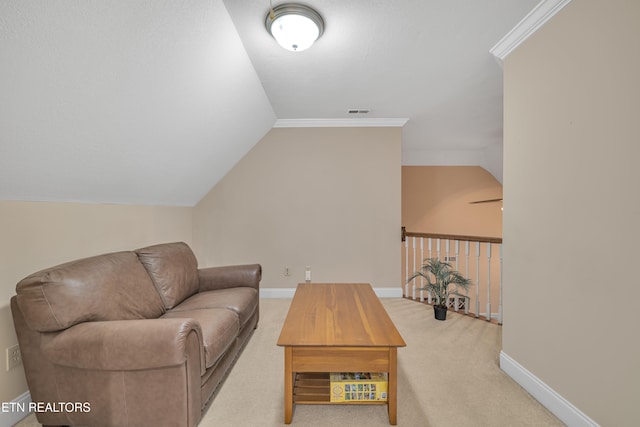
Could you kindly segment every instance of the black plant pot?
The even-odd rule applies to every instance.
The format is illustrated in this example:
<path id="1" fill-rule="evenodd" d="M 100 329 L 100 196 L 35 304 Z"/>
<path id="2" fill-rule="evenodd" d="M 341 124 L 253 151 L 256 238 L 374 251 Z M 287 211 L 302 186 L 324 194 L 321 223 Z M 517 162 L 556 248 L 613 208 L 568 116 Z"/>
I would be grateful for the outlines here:
<path id="1" fill-rule="evenodd" d="M 446 320 L 447 308 L 446 306 L 434 306 L 434 315 L 436 320 L 442 320 L 442 321 Z"/>

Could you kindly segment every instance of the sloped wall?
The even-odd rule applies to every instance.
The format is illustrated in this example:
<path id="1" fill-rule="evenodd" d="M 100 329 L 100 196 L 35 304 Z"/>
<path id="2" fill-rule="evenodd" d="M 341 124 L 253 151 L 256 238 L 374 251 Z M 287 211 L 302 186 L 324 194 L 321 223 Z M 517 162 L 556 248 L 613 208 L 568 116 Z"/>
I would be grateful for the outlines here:
<path id="1" fill-rule="evenodd" d="M 502 185 L 486 170 L 478 166 L 402 166 L 402 222 L 408 231 L 475 236 L 502 237 L 502 202 L 471 204 L 469 202 L 502 197 Z"/>
<path id="2" fill-rule="evenodd" d="M 273 109 L 222 0 L 191 0 L 187 2 L 173 1 L 110 1 L 104 2 L 0 1 L 0 51 L 3 57 L 0 72 L 0 137 L 2 152 L 0 156 L 0 200 L 55 201 L 141 205 L 194 206 L 272 126 L 276 118 Z"/>

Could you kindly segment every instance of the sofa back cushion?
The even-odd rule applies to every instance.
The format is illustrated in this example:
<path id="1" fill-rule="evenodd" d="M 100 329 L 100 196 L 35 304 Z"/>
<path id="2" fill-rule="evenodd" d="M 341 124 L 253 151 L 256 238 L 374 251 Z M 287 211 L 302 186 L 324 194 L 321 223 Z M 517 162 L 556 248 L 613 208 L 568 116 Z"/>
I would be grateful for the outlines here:
<path id="1" fill-rule="evenodd" d="M 30 328 L 41 332 L 62 330 L 80 322 L 91 321 L 120 320 L 156 318 L 164 313 L 163 304 L 148 275 L 133 252 L 118 252 L 77 260 L 43 270 L 33 274 L 20 281 L 16 286 L 17 302 Z"/>
<path id="2" fill-rule="evenodd" d="M 199 290 L 199 282 L 197 260 L 194 254 L 187 244 L 180 242 L 150 246 L 136 250 L 139 260 L 146 269 L 163 301 L 165 309 L 170 310 Z"/>

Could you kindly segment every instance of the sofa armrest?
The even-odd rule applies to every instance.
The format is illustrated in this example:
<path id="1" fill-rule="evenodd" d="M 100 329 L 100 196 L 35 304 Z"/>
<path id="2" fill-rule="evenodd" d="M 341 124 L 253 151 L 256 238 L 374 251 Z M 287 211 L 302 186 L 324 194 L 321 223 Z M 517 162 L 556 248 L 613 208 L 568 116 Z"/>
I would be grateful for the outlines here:
<path id="1" fill-rule="evenodd" d="M 204 374 L 204 353 L 201 328 L 197 321 L 187 318 L 154 319 L 84 322 L 56 334 L 44 334 L 41 349 L 45 357 L 53 364 L 81 369 L 111 371 L 153 369 L 182 365 L 188 357 L 200 361 L 200 372 Z M 193 333 L 197 335 L 201 354 L 187 354 L 187 337 Z"/>
<path id="2" fill-rule="evenodd" d="M 259 290 L 259 283 L 261 279 L 261 265 L 257 264 L 243 265 L 204 268 L 198 270 L 200 285 L 200 292 L 230 288 L 237 287 L 251 287 Z"/>

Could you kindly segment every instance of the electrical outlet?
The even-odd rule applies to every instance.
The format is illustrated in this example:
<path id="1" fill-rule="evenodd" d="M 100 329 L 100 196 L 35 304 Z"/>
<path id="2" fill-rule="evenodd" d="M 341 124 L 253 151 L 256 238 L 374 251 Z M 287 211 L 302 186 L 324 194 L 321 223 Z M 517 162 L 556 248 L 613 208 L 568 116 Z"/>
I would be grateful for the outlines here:
<path id="1" fill-rule="evenodd" d="M 311 268 L 310 266 L 306 266 L 305 269 L 305 281 L 307 282 L 311 282 Z"/>
<path id="2" fill-rule="evenodd" d="M 22 363 L 21 354 L 20 350 L 19 345 L 15 345 L 10 347 L 6 349 L 6 367 L 7 371 L 8 371 L 18 366 Z"/>

